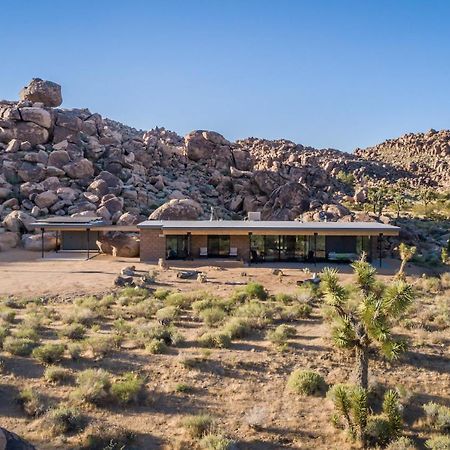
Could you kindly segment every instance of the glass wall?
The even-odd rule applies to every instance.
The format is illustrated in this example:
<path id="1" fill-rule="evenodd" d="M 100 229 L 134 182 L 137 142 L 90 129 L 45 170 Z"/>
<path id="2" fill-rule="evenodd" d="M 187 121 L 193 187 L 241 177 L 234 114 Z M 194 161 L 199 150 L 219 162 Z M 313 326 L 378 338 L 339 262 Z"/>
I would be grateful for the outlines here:
<path id="1" fill-rule="evenodd" d="M 367 258 L 370 262 L 373 256 L 371 250 L 371 237 L 367 236 L 357 236 L 356 241 L 356 250 L 358 255 L 360 255 L 364 252 L 366 254 Z"/>
<path id="2" fill-rule="evenodd" d="M 208 256 L 217 257 L 226 257 L 230 255 L 230 236 L 226 235 L 208 235 L 207 245 L 208 251 Z"/>
<path id="3" fill-rule="evenodd" d="M 188 235 L 174 235 L 172 236 L 166 236 L 166 259 L 183 259 L 187 257 L 188 241 Z"/>

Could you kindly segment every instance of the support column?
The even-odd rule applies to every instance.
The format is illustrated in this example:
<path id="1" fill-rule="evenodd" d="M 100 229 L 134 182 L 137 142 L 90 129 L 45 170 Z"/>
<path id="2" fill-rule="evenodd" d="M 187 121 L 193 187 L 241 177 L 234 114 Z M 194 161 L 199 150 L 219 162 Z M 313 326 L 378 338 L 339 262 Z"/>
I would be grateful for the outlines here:
<path id="1" fill-rule="evenodd" d="M 89 261 L 90 257 L 90 229 L 88 228 L 86 229 L 87 233 L 87 258 Z"/>
<path id="2" fill-rule="evenodd" d="M 59 230 L 56 230 L 56 247 L 55 251 L 56 253 L 58 252 L 59 242 Z"/>
<path id="3" fill-rule="evenodd" d="M 379 256 L 379 266 L 381 269 L 382 265 L 382 241 L 383 235 L 381 232 L 378 237 Z"/>
<path id="4" fill-rule="evenodd" d="M 44 228 L 41 228 L 41 257 L 44 258 Z"/>
<path id="5" fill-rule="evenodd" d="M 187 235 L 187 259 L 191 260 L 191 232 L 188 232 Z"/>
<path id="6" fill-rule="evenodd" d="M 315 267 L 317 264 L 317 259 L 316 255 L 317 247 L 317 238 L 318 232 L 314 233 L 314 251 L 313 255 L 314 263 Z"/>
<path id="7" fill-rule="evenodd" d="M 249 252 L 248 263 L 249 267 L 252 261 L 252 254 L 251 243 L 252 233 L 250 232 L 248 234 Z"/>

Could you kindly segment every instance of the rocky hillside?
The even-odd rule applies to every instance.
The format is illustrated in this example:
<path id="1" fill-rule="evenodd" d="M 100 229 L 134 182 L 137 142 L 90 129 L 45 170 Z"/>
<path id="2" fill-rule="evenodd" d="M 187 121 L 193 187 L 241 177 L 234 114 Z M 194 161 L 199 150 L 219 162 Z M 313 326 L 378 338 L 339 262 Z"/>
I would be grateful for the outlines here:
<path id="1" fill-rule="evenodd" d="M 243 217 L 250 211 L 262 211 L 262 218 L 285 220 L 293 219 L 314 220 L 325 216 L 330 220 L 353 220 L 354 216 L 341 204 L 342 200 L 359 201 L 364 197 L 350 191 L 338 173 L 352 174 L 360 190 L 368 180 L 408 180 L 412 183 L 424 182 L 431 183 L 448 179 L 450 150 L 448 144 L 450 132 L 430 132 L 424 135 L 409 135 L 354 154 L 350 154 L 331 149 L 319 150 L 284 140 L 271 141 L 253 138 L 231 142 L 214 131 L 196 130 L 183 137 L 162 127 L 143 132 L 103 117 L 86 109 L 61 109 L 62 96 L 59 84 L 34 78 L 20 93 L 20 101 L 0 101 L 0 217 L 6 230 L 27 232 L 28 224 L 36 218 L 52 215 L 97 215 L 111 223 L 131 224 L 146 218 L 209 218 L 212 209 L 216 217 L 226 219 Z"/>

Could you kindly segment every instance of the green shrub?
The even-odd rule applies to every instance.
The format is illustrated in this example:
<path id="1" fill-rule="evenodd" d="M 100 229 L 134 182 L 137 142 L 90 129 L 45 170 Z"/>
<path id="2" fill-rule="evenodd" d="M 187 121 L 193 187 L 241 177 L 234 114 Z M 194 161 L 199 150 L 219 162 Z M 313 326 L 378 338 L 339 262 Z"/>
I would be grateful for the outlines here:
<path id="1" fill-rule="evenodd" d="M 429 402 L 423 405 L 423 406 L 429 426 L 438 431 L 445 432 L 450 432 L 450 408 L 443 405 L 440 405 L 433 402 Z"/>
<path id="2" fill-rule="evenodd" d="M 9 327 L 4 325 L 0 325 L 0 349 L 3 348 L 3 344 L 6 337 L 10 335 L 10 329 Z"/>
<path id="3" fill-rule="evenodd" d="M 145 345 L 145 350 L 150 353 L 153 354 L 163 354 L 167 352 L 168 351 L 168 347 L 167 346 L 163 340 L 155 339 L 153 339 Z"/>
<path id="4" fill-rule="evenodd" d="M 85 402 L 99 405 L 106 401 L 110 395 L 111 382 L 109 373 L 102 369 L 86 369 L 78 374 L 76 381 L 78 387 L 73 394 L 77 399 Z"/>
<path id="5" fill-rule="evenodd" d="M 312 311 L 312 307 L 307 304 L 295 304 L 293 305 L 288 305 L 281 309 L 280 314 L 281 319 L 288 321 L 293 321 L 301 319 L 305 319 L 310 317 Z"/>
<path id="6" fill-rule="evenodd" d="M 26 326 L 22 323 L 15 331 L 14 336 L 17 338 L 29 339 L 36 343 L 38 343 L 40 339 L 39 331 L 35 328 Z"/>
<path id="7" fill-rule="evenodd" d="M 123 336 L 131 332 L 132 328 L 132 326 L 129 322 L 122 318 L 117 318 L 112 324 L 112 326 L 115 331 L 118 335 Z"/>
<path id="8" fill-rule="evenodd" d="M 217 331 L 215 332 L 207 332 L 200 336 L 198 342 L 201 347 L 212 348 L 228 348 L 231 344 L 231 340 L 230 335 L 222 331 Z"/>
<path id="9" fill-rule="evenodd" d="M 151 319 L 157 311 L 162 309 L 162 304 L 158 301 L 153 300 L 155 299 L 146 299 L 139 303 L 129 306 L 128 309 L 129 314 L 134 317 L 142 317 L 147 319 Z"/>
<path id="10" fill-rule="evenodd" d="M 130 431 L 122 427 L 107 423 L 109 424 L 101 424 L 90 430 L 87 434 L 81 450 L 125 450 L 130 448 L 130 444 L 134 441 L 134 434 Z"/>
<path id="11" fill-rule="evenodd" d="M 179 392 L 183 393 L 188 392 L 192 390 L 191 386 L 185 383 L 177 383 L 174 390 L 175 392 Z"/>
<path id="12" fill-rule="evenodd" d="M 214 422 L 213 418 L 207 414 L 201 414 L 199 415 L 193 415 L 185 418 L 182 422 L 183 427 L 184 427 L 192 439 L 197 439 L 202 438 L 208 434 L 211 430 L 213 426 Z"/>
<path id="13" fill-rule="evenodd" d="M 401 437 L 391 442 L 386 448 L 386 450 L 416 450 L 417 448 L 414 444 L 412 440 L 406 437 Z"/>
<path id="14" fill-rule="evenodd" d="M 231 339 L 243 338 L 249 335 L 251 331 L 251 324 L 248 319 L 236 317 L 232 317 L 225 323 L 222 329 L 225 333 L 229 335 Z"/>
<path id="15" fill-rule="evenodd" d="M 210 327 L 216 326 L 224 320 L 227 315 L 225 311 L 219 307 L 215 306 L 216 307 L 206 308 L 199 312 L 199 315 L 206 325 Z"/>
<path id="16" fill-rule="evenodd" d="M 76 360 L 80 358 L 82 353 L 83 353 L 83 347 L 81 344 L 77 343 L 69 343 L 67 346 L 67 351 L 69 355 L 72 360 Z"/>
<path id="17" fill-rule="evenodd" d="M 248 298 L 252 299 L 256 299 L 264 301 L 268 298 L 268 293 L 264 286 L 259 283 L 255 282 L 249 282 L 244 288 L 243 290 L 248 297 Z"/>
<path id="18" fill-rule="evenodd" d="M 162 288 L 158 288 L 152 293 L 153 297 L 159 300 L 165 300 L 171 292 L 170 290 Z"/>
<path id="19" fill-rule="evenodd" d="M 48 366 L 44 372 L 44 379 L 49 382 L 59 384 L 63 384 L 71 380 L 72 376 L 69 370 L 62 367 L 56 366 Z"/>
<path id="20" fill-rule="evenodd" d="M 71 340 L 81 340 L 85 337 L 86 333 L 86 327 L 85 327 L 79 323 L 73 323 L 63 327 L 65 328 L 60 331 L 60 336 L 65 337 Z"/>
<path id="21" fill-rule="evenodd" d="M 426 448 L 432 450 L 449 450 L 450 448 L 450 435 L 437 435 L 427 440 L 425 443 Z"/>
<path id="22" fill-rule="evenodd" d="M 69 324 L 74 323 L 78 323 L 87 326 L 92 326 L 99 317 L 98 313 L 94 310 L 88 308 L 82 307 L 75 307 L 70 310 L 64 317 L 64 321 Z"/>
<path id="23" fill-rule="evenodd" d="M 204 291 L 192 291 L 190 292 L 173 292 L 166 296 L 165 300 L 165 304 L 169 306 L 175 306 L 180 308 L 185 309 L 189 308 L 193 303 L 202 300 L 210 299 L 211 295 Z"/>
<path id="24" fill-rule="evenodd" d="M 157 320 L 162 323 L 167 324 L 176 320 L 176 319 L 179 315 L 179 308 L 175 306 L 167 306 L 158 310 L 155 315 Z"/>
<path id="25" fill-rule="evenodd" d="M 316 395 L 324 391 L 326 385 L 325 381 L 321 375 L 313 371 L 297 369 L 291 373 L 287 383 L 288 388 L 294 393 L 306 396 L 311 395 Z"/>
<path id="26" fill-rule="evenodd" d="M 285 304 L 287 304 L 291 303 L 296 300 L 296 297 L 292 295 L 284 293 L 277 293 L 274 298 L 275 298 L 275 301 Z"/>
<path id="27" fill-rule="evenodd" d="M 4 308 L 0 309 L 0 319 L 8 323 L 13 323 L 15 319 L 16 313 L 15 311 L 9 308 L 2 307 Z"/>
<path id="28" fill-rule="evenodd" d="M 29 356 L 37 345 L 35 341 L 30 339 L 24 338 L 18 338 L 14 336 L 7 336 L 4 341 L 3 345 L 3 349 L 7 352 L 13 355 L 18 356 Z"/>
<path id="29" fill-rule="evenodd" d="M 267 339 L 273 343 L 273 344 L 280 345 L 285 343 L 287 339 L 294 337 L 296 335 L 296 331 L 295 327 L 290 326 L 283 324 L 278 326 L 274 329 L 268 331 L 267 335 Z"/>
<path id="30" fill-rule="evenodd" d="M 87 422 L 86 417 L 76 408 L 62 405 L 50 410 L 44 415 L 42 425 L 51 436 L 57 436 L 63 434 L 68 434 L 82 431 Z"/>
<path id="31" fill-rule="evenodd" d="M 144 326 L 138 327 L 135 331 L 136 340 L 144 347 L 150 341 L 154 339 L 158 340 L 162 340 L 166 345 L 170 346 L 174 346 L 183 341 L 185 339 L 180 332 L 172 325 L 163 325 L 145 324 Z"/>
<path id="32" fill-rule="evenodd" d="M 56 344 L 48 343 L 36 348 L 32 352 L 32 356 L 44 364 L 53 364 L 61 360 L 63 356 L 65 348 L 63 344 Z"/>
<path id="33" fill-rule="evenodd" d="M 140 396 L 141 396 L 145 381 L 143 378 L 131 372 L 126 372 L 128 373 L 123 374 L 120 380 L 114 382 L 111 387 L 111 393 L 113 397 L 119 403 L 123 405 L 138 402 Z"/>
<path id="34" fill-rule="evenodd" d="M 19 403 L 26 414 L 31 417 L 36 417 L 40 416 L 45 413 L 48 408 L 47 402 L 43 396 L 37 391 L 33 388 L 26 388 L 20 391 L 18 399 Z"/>
<path id="35" fill-rule="evenodd" d="M 203 450 L 227 450 L 231 449 L 233 445 L 233 441 L 220 434 L 212 434 L 212 433 L 204 436 L 199 443 L 200 448 Z"/>
<path id="36" fill-rule="evenodd" d="M 236 317 L 242 317 L 248 319 L 251 324 L 251 328 L 264 328 L 273 321 L 273 316 L 274 312 L 271 308 L 266 305 L 256 301 L 251 301 L 242 305 L 241 305 L 236 309 L 234 313 Z"/>
<path id="37" fill-rule="evenodd" d="M 144 299 L 148 297 L 149 296 L 149 292 L 147 289 L 138 287 L 126 287 L 122 289 L 121 288 L 119 295 L 122 296 L 135 299 L 138 298 Z"/>
<path id="38" fill-rule="evenodd" d="M 121 337 L 116 335 L 115 336 L 99 335 L 95 335 L 90 337 L 85 341 L 87 348 L 89 348 L 94 358 L 100 359 L 105 357 L 110 354 L 120 346 L 121 341 Z"/>

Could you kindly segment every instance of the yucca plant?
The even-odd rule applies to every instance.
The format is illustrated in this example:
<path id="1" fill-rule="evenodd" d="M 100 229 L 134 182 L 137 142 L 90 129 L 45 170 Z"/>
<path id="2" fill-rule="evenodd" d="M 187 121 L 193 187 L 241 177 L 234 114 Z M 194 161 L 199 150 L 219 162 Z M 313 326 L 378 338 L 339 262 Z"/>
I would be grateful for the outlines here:
<path id="1" fill-rule="evenodd" d="M 398 271 L 396 275 L 397 280 L 398 279 L 405 279 L 405 275 L 404 272 L 406 265 L 414 256 L 416 252 L 416 247 L 414 246 L 409 246 L 403 243 L 402 242 L 399 246 L 399 253 L 401 261 L 401 263 Z"/>
<path id="2" fill-rule="evenodd" d="M 377 344 L 380 351 L 389 359 L 396 359 L 406 348 L 406 343 L 393 337 L 391 331 L 392 324 L 404 313 L 414 300 L 414 292 L 412 286 L 403 280 L 396 280 L 387 287 L 380 284 L 376 279 L 376 270 L 365 259 L 364 254 L 361 259 L 352 264 L 353 269 L 356 276 L 356 284 L 358 288 L 358 299 L 356 303 L 351 299 L 348 290 L 339 283 L 337 270 L 329 268 L 324 269 L 322 277 L 322 287 L 327 302 L 331 307 L 331 318 L 334 323 L 332 334 L 333 340 L 336 346 L 354 351 L 356 356 L 355 371 L 355 384 L 367 390 L 368 384 L 369 350 L 373 344 Z"/>

